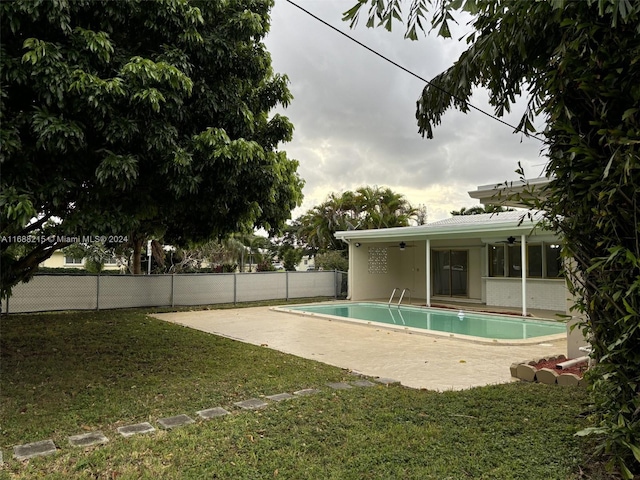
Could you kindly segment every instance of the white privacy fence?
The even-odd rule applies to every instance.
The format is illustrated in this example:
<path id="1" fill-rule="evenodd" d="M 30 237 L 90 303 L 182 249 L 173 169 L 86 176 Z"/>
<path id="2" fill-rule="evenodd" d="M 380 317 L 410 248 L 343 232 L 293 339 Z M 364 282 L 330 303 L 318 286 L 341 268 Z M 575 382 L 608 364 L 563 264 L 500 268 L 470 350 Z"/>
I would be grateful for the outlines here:
<path id="1" fill-rule="evenodd" d="M 201 305 L 312 297 L 341 297 L 346 295 L 347 283 L 347 273 L 338 271 L 309 271 L 305 272 L 274 272 L 206 274 L 152 275 L 36 275 L 30 282 L 14 287 L 11 298 L 2 302 L 2 313 L 16 313 L 61 310 L 92 310 L 160 306 L 182 306 Z"/>

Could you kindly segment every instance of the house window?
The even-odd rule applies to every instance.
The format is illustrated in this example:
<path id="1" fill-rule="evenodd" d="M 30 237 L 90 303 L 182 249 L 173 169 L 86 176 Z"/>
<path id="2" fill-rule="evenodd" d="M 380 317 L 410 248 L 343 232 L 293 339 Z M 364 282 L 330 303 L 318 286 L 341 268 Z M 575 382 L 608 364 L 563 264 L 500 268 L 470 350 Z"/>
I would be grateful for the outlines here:
<path id="1" fill-rule="evenodd" d="M 68 265 L 82 265 L 83 263 L 83 259 L 79 259 L 67 256 L 65 256 L 65 258 L 64 263 Z"/>
<path id="2" fill-rule="evenodd" d="M 542 245 L 527 245 L 527 260 L 528 270 L 527 275 L 530 277 L 536 277 L 541 278 L 543 275 L 543 260 L 542 251 L 543 253 Z"/>
<path id="3" fill-rule="evenodd" d="M 556 278 L 562 275 L 562 264 L 560 256 L 560 244 L 527 244 L 527 277 L 540 278 Z M 494 277 L 504 277 L 506 272 L 507 277 L 520 278 L 522 275 L 521 245 L 506 245 L 488 245 L 489 276 Z"/>
<path id="4" fill-rule="evenodd" d="M 562 262 L 560 254 L 561 249 L 559 244 L 544 244 L 545 250 L 546 277 L 551 278 L 558 277 L 562 276 Z"/>
<path id="5" fill-rule="evenodd" d="M 107 258 L 104 263 L 106 265 L 117 265 L 118 262 L 117 261 L 116 257 L 112 256 L 108 258 Z"/>
<path id="6" fill-rule="evenodd" d="M 508 261 L 508 277 L 522 277 L 522 272 L 521 249 L 519 245 L 509 245 L 507 249 Z"/>
<path id="7" fill-rule="evenodd" d="M 489 276 L 494 277 L 503 277 L 505 269 L 505 263 L 504 246 L 500 245 L 489 245 Z"/>

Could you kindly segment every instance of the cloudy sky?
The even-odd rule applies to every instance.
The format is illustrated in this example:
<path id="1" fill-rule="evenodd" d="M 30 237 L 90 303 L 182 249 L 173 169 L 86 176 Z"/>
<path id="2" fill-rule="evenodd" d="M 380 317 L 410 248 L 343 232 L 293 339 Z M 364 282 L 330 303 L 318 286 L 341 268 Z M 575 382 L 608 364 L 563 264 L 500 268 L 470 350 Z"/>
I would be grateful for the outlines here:
<path id="1" fill-rule="evenodd" d="M 528 177 L 540 176 L 545 160 L 540 154 L 541 142 L 512 133 L 512 129 L 474 111 L 464 115 L 452 109 L 446 113 L 430 141 L 418 134 L 415 116 L 416 101 L 424 85 L 422 81 L 387 62 L 311 17 L 285 0 L 276 0 L 272 15 L 271 30 L 265 42 L 272 56 L 274 70 L 289 77 L 294 102 L 283 112 L 291 120 L 295 128 L 293 141 L 283 146 L 289 157 L 300 161 L 299 173 L 306 182 L 302 207 L 293 212 L 294 218 L 326 199 L 329 193 L 352 190 L 365 185 L 387 187 L 404 195 L 413 206 L 427 205 L 428 222 L 448 218 L 451 210 L 478 204 L 466 194 L 478 186 L 518 179 L 514 172 L 519 161 L 524 165 Z M 451 65 L 465 47 L 464 43 L 436 38 L 433 34 L 414 42 L 403 38 L 403 28 L 399 23 L 392 34 L 381 28 L 367 29 L 362 21 L 354 30 L 341 20 L 342 13 L 355 4 L 357 0 L 294 0 L 300 5 L 325 21 L 425 79 L 430 79 Z M 480 90 L 474 96 L 473 104 L 489 111 L 486 93 Z M 517 124 L 524 106 L 523 100 L 505 120 L 512 124 Z M 462 24 L 459 33 L 469 29 Z"/>

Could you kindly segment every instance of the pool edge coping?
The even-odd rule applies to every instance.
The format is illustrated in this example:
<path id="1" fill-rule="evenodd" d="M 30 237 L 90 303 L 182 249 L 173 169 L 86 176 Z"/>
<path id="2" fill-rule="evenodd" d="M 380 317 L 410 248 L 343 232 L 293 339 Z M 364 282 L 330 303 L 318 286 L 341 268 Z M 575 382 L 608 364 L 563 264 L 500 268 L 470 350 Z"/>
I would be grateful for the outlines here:
<path id="1" fill-rule="evenodd" d="M 353 302 L 345 300 L 295 304 L 292 305 L 268 307 L 270 310 L 299 316 L 316 318 L 328 321 L 333 321 L 389 330 L 400 333 L 414 334 L 437 338 L 458 340 L 475 344 L 509 346 L 519 346 L 534 345 L 563 340 L 567 338 L 567 333 L 542 336 L 528 339 L 492 339 L 452 333 L 421 329 L 415 327 L 399 326 L 373 321 L 342 317 L 319 313 L 294 310 L 289 308 L 310 305 L 329 305 L 339 303 L 364 303 L 380 305 L 387 305 L 386 303 L 373 301 Z M 423 307 L 412 305 L 403 305 L 408 307 L 419 308 L 430 308 L 436 310 L 451 312 L 450 309 L 435 307 Z M 549 320 L 533 317 L 521 318 L 522 321 L 536 321 L 551 322 Z M 494 313 L 490 315 L 514 319 L 513 315 Z"/>

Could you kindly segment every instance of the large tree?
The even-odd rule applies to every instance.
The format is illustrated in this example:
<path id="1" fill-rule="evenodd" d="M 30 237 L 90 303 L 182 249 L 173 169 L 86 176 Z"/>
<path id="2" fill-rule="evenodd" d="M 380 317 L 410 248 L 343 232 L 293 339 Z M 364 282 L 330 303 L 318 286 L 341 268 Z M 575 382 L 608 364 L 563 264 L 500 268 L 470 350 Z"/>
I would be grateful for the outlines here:
<path id="1" fill-rule="evenodd" d="M 418 131 L 430 138 L 445 111 L 451 107 L 467 112 L 474 87 L 485 87 L 497 115 L 502 115 L 522 93 L 527 97 L 528 107 L 519 127 L 532 134 L 535 115 L 547 120 L 543 135 L 549 159 L 545 173 L 552 179 L 533 206 L 546 210 L 546 219 L 565 239 L 565 254 L 573 260 L 567 273 L 571 291 L 577 296 L 577 311 L 585 315 L 584 328 L 591 342 L 596 363 L 589 376 L 594 394 L 597 426 L 588 432 L 601 435 L 600 448 L 627 479 L 633 476 L 631 470 L 640 471 L 640 216 L 640 2 L 627 0 L 537 1 L 509 0 L 406 0 L 362 0 L 345 14 L 345 18 L 355 22 L 366 4 L 370 4 L 367 23 L 371 26 L 382 24 L 389 28 L 396 19 L 407 20 L 407 37 L 414 39 L 421 28 L 430 24 L 441 36 L 450 36 L 449 24 L 461 9 L 473 15 L 472 32 L 467 36 L 468 48 L 452 66 L 437 76 L 425 87 L 417 102 Z M 403 17 L 402 4 L 409 6 Z"/>
<path id="2" fill-rule="evenodd" d="M 296 173 L 298 164 L 277 147 L 292 136 L 292 125 L 284 116 L 268 114 L 277 105 L 287 105 L 291 98 L 285 77 L 272 72 L 270 57 L 262 41 L 269 28 L 269 13 L 273 0 L 230 0 L 223 2 L 188 0 L 145 1 L 43 0 L 18 0 L 0 3 L 1 60 L 0 133 L 0 198 L 2 293 L 31 276 L 35 268 L 55 250 L 78 240 L 57 237 L 96 237 L 117 242 L 125 237 L 135 250 L 134 263 L 149 236 L 180 246 L 258 227 L 274 232 L 281 228 L 301 199 L 302 181 Z M 54 241 L 42 241 L 32 235 L 43 236 Z"/>

